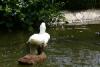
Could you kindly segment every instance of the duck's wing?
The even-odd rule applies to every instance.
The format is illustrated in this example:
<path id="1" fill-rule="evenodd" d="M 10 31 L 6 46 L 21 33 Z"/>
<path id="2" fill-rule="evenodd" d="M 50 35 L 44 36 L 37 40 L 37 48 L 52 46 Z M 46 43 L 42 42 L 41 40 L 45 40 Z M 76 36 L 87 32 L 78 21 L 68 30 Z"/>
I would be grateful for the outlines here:
<path id="1" fill-rule="evenodd" d="M 48 42 L 50 38 L 50 35 L 48 33 L 44 33 L 43 38 L 45 43 L 49 43 Z"/>

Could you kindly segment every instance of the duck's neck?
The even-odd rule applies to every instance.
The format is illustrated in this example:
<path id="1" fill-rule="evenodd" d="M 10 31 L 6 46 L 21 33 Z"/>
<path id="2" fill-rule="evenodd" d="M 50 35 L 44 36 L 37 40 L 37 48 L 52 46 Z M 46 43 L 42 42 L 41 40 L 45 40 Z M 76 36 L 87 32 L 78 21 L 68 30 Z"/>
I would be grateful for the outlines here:
<path id="1" fill-rule="evenodd" d="M 40 34 L 45 33 L 46 29 L 45 23 L 41 23 L 40 28 Z"/>
<path id="2" fill-rule="evenodd" d="M 45 33 L 45 29 L 40 29 L 40 34 L 41 34 Z"/>

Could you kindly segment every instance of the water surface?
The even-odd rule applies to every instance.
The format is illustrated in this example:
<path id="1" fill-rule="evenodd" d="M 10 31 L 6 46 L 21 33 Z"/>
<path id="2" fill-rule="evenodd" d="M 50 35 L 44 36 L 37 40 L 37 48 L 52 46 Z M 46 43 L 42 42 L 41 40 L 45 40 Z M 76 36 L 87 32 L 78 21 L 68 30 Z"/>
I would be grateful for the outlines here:
<path id="1" fill-rule="evenodd" d="M 51 36 L 51 40 L 49 42 L 49 46 L 46 48 L 45 53 L 46 53 L 48 57 L 46 61 L 44 63 L 40 64 L 39 63 L 34 65 L 22 65 L 18 64 L 17 59 L 27 54 L 28 53 L 27 50 L 28 50 L 25 43 L 30 35 L 28 32 L 21 31 L 13 32 L 4 32 L 0 31 L 0 66 L 3 67 L 57 67 L 55 66 L 60 67 L 100 67 L 100 36 L 95 33 L 96 32 L 100 32 L 100 25 L 89 25 L 85 26 L 83 25 L 81 26 L 66 26 L 63 30 L 59 28 L 55 29 L 49 29 L 48 32 L 49 32 Z"/>

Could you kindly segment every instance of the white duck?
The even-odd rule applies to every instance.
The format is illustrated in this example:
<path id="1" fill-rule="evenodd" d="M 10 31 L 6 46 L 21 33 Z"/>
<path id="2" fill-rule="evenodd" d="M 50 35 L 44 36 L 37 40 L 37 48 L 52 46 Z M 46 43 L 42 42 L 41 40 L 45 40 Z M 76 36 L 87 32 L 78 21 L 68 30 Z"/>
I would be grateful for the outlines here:
<path id="1" fill-rule="evenodd" d="M 46 34 L 46 26 L 44 22 L 42 22 L 40 26 L 40 32 L 38 34 L 34 34 L 31 36 L 30 37 L 28 41 L 28 43 L 32 45 L 34 47 L 32 48 L 37 48 L 38 54 L 39 54 L 43 51 L 44 47 L 46 47 L 48 42 L 50 38 L 50 36 L 47 32 Z"/>

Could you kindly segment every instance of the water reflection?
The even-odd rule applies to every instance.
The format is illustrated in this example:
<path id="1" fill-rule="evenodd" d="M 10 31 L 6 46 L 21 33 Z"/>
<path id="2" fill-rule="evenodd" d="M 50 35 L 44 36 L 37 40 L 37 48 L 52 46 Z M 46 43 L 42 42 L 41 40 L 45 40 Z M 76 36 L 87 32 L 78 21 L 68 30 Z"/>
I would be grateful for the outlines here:
<path id="1" fill-rule="evenodd" d="M 69 65 L 72 67 L 99 67 L 100 63 L 100 51 L 94 51 L 87 49 L 78 50 L 78 52 L 73 51 L 72 49 L 69 50 L 65 49 L 67 50 L 66 54 L 62 55 L 49 55 L 49 59 L 48 57 L 50 64 L 52 64 L 56 65 L 54 64 L 61 65 L 60 67 L 66 66 Z"/>
<path id="2" fill-rule="evenodd" d="M 47 63 L 43 65 L 49 66 L 48 65 L 52 66 L 50 65 L 54 66 L 63 67 L 69 66 L 67 67 L 99 67 L 100 65 L 100 51 L 93 50 L 87 49 L 83 48 L 85 49 L 79 48 L 81 49 L 76 49 L 68 48 L 67 45 L 67 43 L 65 47 L 64 46 L 63 48 L 64 44 L 63 45 L 61 44 L 63 43 L 58 44 L 54 45 L 55 43 L 53 43 L 53 40 L 51 44 L 49 47 L 48 47 L 46 51 L 47 51 L 48 58 L 46 62 Z M 25 54 L 23 47 L 19 49 L 17 49 L 14 47 L 10 48 L 12 47 L 0 47 L 0 55 L 1 53 L 0 60 L 1 58 L 0 63 L 0 65 L 3 67 L 10 67 L 14 65 L 14 67 L 25 67 L 25 66 L 28 67 L 26 65 L 24 66 L 22 66 L 18 65 L 17 60 L 18 58 Z M 53 48 L 56 46 L 57 47 L 57 45 L 62 45 L 60 48 Z M 18 47 L 18 46 L 19 45 L 15 46 Z M 40 67 L 39 64 L 38 67 Z"/>
<path id="3" fill-rule="evenodd" d="M 94 30 L 95 28 L 92 28 L 92 30 L 89 28 L 85 29 L 77 28 L 77 30 L 69 29 L 68 27 L 67 31 L 61 31 L 59 32 L 54 30 L 52 34 L 51 33 L 52 38 L 50 42 L 49 41 L 49 45 L 45 51 L 48 57 L 48 59 L 42 64 L 38 64 L 31 66 L 29 65 L 19 65 L 17 61 L 17 59 L 18 59 L 23 56 L 27 54 L 27 50 L 28 50 L 25 45 L 25 41 L 23 37 L 26 37 L 24 38 L 27 39 L 27 37 L 23 36 L 22 38 L 23 33 L 20 37 L 18 34 L 17 39 L 15 39 L 11 41 L 10 42 L 8 38 L 6 39 L 7 43 L 0 41 L 0 66 L 3 67 L 34 67 L 32 66 L 36 67 L 100 67 L 100 44 L 99 46 L 100 37 L 95 36 L 95 32 Z M 98 28 L 96 28 L 96 31 L 99 31 L 100 27 L 99 29 L 100 25 Z M 7 34 L 8 35 L 4 37 L 6 37 L 9 35 Z M 75 27 L 74 29 L 76 29 Z M 4 38 L 3 40 L 5 40 Z M 10 36 L 9 37 L 10 39 Z"/>

